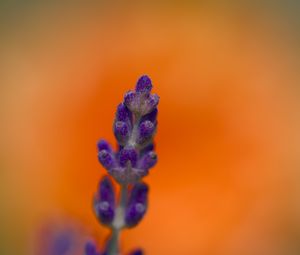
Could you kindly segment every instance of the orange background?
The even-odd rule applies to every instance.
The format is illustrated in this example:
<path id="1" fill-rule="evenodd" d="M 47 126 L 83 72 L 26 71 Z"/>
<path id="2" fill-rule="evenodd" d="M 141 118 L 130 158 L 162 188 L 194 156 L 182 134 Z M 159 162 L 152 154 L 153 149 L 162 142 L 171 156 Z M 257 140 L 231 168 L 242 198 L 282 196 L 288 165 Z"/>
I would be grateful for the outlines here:
<path id="1" fill-rule="evenodd" d="M 66 215 L 83 225 L 82 233 L 95 235 L 101 246 L 108 231 L 98 224 L 92 212 L 91 201 L 99 179 L 105 172 L 97 161 L 96 141 L 103 137 L 115 144 L 111 128 L 115 110 L 125 91 L 133 88 L 138 77 L 146 73 L 152 78 L 155 93 L 160 95 L 158 130 L 156 140 L 159 162 L 146 179 L 151 188 L 149 210 L 143 222 L 135 229 L 123 231 L 122 250 L 127 251 L 137 246 L 143 247 L 148 254 L 197 255 L 289 255 L 300 253 L 299 160 L 299 72 L 296 28 L 289 22 L 290 14 L 271 6 L 257 6 L 249 4 L 223 4 L 215 1 L 198 4 L 137 4 L 57 5 L 53 4 L 12 7 L 6 12 L 1 49 L 1 103 L 1 145 L 0 149 L 1 179 L 1 254 L 32 254 L 33 239 L 41 222 L 54 215 Z"/>

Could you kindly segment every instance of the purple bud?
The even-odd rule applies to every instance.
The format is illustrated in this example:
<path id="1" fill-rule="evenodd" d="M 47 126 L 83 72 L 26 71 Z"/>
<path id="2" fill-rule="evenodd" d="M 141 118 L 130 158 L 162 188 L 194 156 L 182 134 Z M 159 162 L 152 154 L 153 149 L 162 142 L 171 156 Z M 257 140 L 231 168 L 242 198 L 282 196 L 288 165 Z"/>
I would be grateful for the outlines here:
<path id="1" fill-rule="evenodd" d="M 113 209 L 112 209 L 107 201 L 103 201 L 96 204 L 95 205 L 95 212 L 98 218 L 101 222 L 102 224 L 106 225 L 110 225 L 112 222 L 114 218 L 115 213 Z"/>
<path id="2" fill-rule="evenodd" d="M 145 104 L 145 114 L 152 112 L 156 107 L 158 105 L 159 101 L 159 96 L 156 94 L 152 94 L 146 99 Z"/>
<path id="3" fill-rule="evenodd" d="M 137 158 L 138 156 L 136 150 L 132 147 L 126 147 L 122 149 L 119 154 L 119 162 L 122 167 L 125 167 L 127 164 L 127 162 L 131 162 L 131 166 L 133 167 L 135 166 L 137 162 Z"/>
<path id="4" fill-rule="evenodd" d="M 108 176 L 105 176 L 100 182 L 99 188 L 98 190 L 98 194 L 96 195 L 95 202 L 94 206 L 96 214 L 99 219 L 103 224 L 107 224 L 109 225 L 113 221 L 115 213 L 115 195 L 113 185 Z"/>
<path id="5" fill-rule="evenodd" d="M 109 177 L 107 176 L 104 176 L 100 182 L 98 191 L 98 195 L 101 201 L 106 201 L 110 203 L 108 204 L 114 205 L 115 203 L 115 194 L 113 185 Z"/>
<path id="6" fill-rule="evenodd" d="M 121 121 L 116 121 L 114 125 L 114 133 L 116 138 L 120 144 L 124 144 L 128 138 L 129 136 L 129 128 L 127 124 L 125 122 Z"/>
<path id="7" fill-rule="evenodd" d="M 97 145 L 98 151 L 105 150 L 110 151 L 108 152 L 112 152 L 112 149 L 109 143 L 105 140 L 102 139 L 98 141 Z"/>
<path id="8" fill-rule="evenodd" d="M 147 208 L 148 194 L 148 187 L 146 184 L 142 183 L 136 183 L 133 187 L 131 192 L 125 214 L 125 220 L 126 224 L 128 227 L 132 227 L 138 224 L 143 217 L 145 213 Z"/>
<path id="9" fill-rule="evenodd" d="M 131 121 L 132 115 L 128 108 L 122 103 L 118 105 L 116 115 L 116 120 L 119 121 L 125 121 L 123 122 Z"/>
<path id="10" fill-rule="evenodd" d="M 128 255 L 143 255 L 143 251 L 141 249 L 138 249 L 133 251 Z"/>
<path id="11" fill-rule="evenodd" d="M 152 88 L 152 83 L 150 79 L 147 75 L 143 75 L 145 76 L 141 76 L 137 82 L 136 88 L 136 92 L 142 93 L 145 94 L 149 94 Z"/>
<path id="12" fill-rule="evenodd" d="M 115 159 L 112 153 L 107 150 L 103 149 L 104 150 L 99 151 L 98 156 L 98 158 L 100 162 L 103 166 L 105 168 L 108 170 L 109 170 L 114 166 L 116 165 Z"/>
<path id="13" fill-rule="evenodd" d="M 125 94 L 124 99 L 124 104 L 132 111 L 136 110 L 137 106 L 138 108 L 137 96 L 135 92 L 133 91 L 129 91 Z"/>
<path id="14" fill-rule="evenodd" d="M 151 121 L 147 120 L 143 122 L 142 122 L 139 127 L 139 137 L 143 140 L 144 138 L 148 138 L 149 137 L 153 135 L 151 134 L 153 134 L 155 130 L 155 126 Z"/>
<path id="15" fill-rule="evenodd" d="M 141 169 L 147 170 L 153 167 L 157 162 L 157 156 L 155 152 L 153 151 L 149 151 L 139 160 L 138 164 L 138 168 Z"/>

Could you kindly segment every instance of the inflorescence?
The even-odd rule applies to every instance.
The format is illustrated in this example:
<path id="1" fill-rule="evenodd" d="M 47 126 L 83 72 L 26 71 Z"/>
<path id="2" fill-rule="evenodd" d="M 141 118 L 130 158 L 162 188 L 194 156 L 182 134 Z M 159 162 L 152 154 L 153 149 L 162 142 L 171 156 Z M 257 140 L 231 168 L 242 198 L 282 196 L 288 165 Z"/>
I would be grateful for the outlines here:
<path id="1" fill-rule="evenodd" d="M 154 150 L 154 144 L 153 140 L 157 127 L 157 106 L 160 98 L 155 94 L 151 94 L 152 87 L 152 83 L 149 77 L 145 75 L 138 80 L 134 91 L 130 91 L 125 94 L 123 103 L 118 105 L 113 126 L 113 130 L 119 147 L 114 151 L 110 144 L 104 140 L 100 140 L 97 145 L 98 149 L 98 157 L 99 161 L 106 170 L 108 174 L 101 179 L 98 190 L 94 198 L 94 211 L 100 223 L 110 228 L 112 232 L 110 237 L 103 252 L 98 252 L 95 245 L 91 242 L 86 244 L 85 255 L 120 255 L 119 240 L 120 231 L 124 228 L 130 228 L 135 226 L 139 223 L 146 213 L 148 201 L 148 185 L 142 182 L 142 178 L 147 175 L 149 171 L 157 162 L 157 156 Z M 120 185 L 120 194 L 117 200 L 112 178 Z M 143 251 L 139 249 L 129 254 L 134 255 L 142 255 Z"/>

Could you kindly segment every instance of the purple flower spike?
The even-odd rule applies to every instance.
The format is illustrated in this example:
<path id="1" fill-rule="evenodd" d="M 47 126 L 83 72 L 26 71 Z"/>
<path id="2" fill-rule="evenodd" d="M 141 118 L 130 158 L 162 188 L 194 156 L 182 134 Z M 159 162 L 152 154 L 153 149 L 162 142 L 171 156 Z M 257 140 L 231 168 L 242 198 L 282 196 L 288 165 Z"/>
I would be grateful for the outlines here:
<path id="1" fill-rule="evenodd" d="M 119 160 L 120 166 L 124 167 L 127 166 L 128 162 L 130 162 L 132 167 L 136 167 L 135 166 L 137 162 L 137 158 L 138 156 L 136 150 L 132 147 L 126 147 L 120 151 Z"/>
<path id="2" fill-rule="evenodd" d="M 145 94 L 149 94 L 151 91 L 152 87 L 152 83 L 150 78 L 146 75 L 142 76 L 141 76 L 137 82 L 136 88 L 136 92 Z"/>
<path id="3" fill-rule="evenodd" d="M 142 183 L 136 183 L 133 187 L 130 196 L 128 204 L 126 209 L 125 216 L 125 220 L 127 227 L 132 227 L 138 224 L 143 217 L 146 212 L 147 207 L 148 193 L 148 187 L 146 184 Z"/>
<path id="4" fill-rule="evenodd" d="M 125 121 L 116 121 L 114 127 L 114 132 L 116 139 L 117 139 L 119 144 L 124 145 L 128 139 L 130 134 L 129 132 L 129 128 Z"/>
<path id="5" fill-rule="evenodd" d="M 136 249 L 138 250 L 135 250 L 128 254 L 131 255 L 143 255 L 143 251 L 140 249 Z"/>
<path id="6" fill-rule="evenodd" d="M 138 164 L 138 168 L 141 169 L 148 170 L 154 166 L 157 162 L 157 156 L 155 152 L 153 151 L 149 151 L 139 160 Z"/>
<path id="7" fill-rule="evenodd" d="M 121 254 L 121 250 L 119 246 L 120 238 L 119 240 L 120 232 L 125 228 L 135 227 L 142 219 L 147 211 L 148 199 L 148 186 L 141 180 L 149 173 L 149 169 L 153 167 L 157 162 L 157 157 L 154 146 L 154 137 L 157 127 L 157 106 L 159 102 L 159 96 L 155 94 L 151 94 L 152 86 L 151 80 L 147 75 L 143 75 L 138 80 L 135 89 L 127 92 L 124 97 L 124 102 L 118 105 L 113 125 L 113 129 L 117 142 L 117 149 L 113 150 L 109 144 L 103 140 L 99 141 L 97 145 L 98 149 L 98 158 L 100 162 L 108 172 L 109 176 L 113 178 L 120 186 L 118 199 L 116 200 L 112 183 L 108 177 L 103 178 L 100 183 L 98 191 L 94 199 L 94 208 L 97 217 L 101 223 L 109 227 L 112 231 L 111 235 L 108 239 L 104 249 L 100 254 L 93 245 L 87 245 L 86 250 L 86 255 L 104 255 Z M 132 251 L 129 255 L 143 255 L 143 250 L 137 249 Z"/>
<path id="8" fill-rule="evenodd" d="M 105 167 L 108 171 L 117 164 L 116 163 L 114 156 L 110 151 L 104 149 L 100 151 L 99 150 L 98 156 L 99 162 L 103 165 L 104 169 Z"/>
<path id="9" fill-rule="evenodd" d="M 110 225 L 112 222 L 114 218 L 115 212 L 115 195 L 113 186 L 108 176 L 105 176 L 100 182 L 98 193 L 95 198 L 94 206 L 96 215 L 101 222 L 106 225 Z"/>

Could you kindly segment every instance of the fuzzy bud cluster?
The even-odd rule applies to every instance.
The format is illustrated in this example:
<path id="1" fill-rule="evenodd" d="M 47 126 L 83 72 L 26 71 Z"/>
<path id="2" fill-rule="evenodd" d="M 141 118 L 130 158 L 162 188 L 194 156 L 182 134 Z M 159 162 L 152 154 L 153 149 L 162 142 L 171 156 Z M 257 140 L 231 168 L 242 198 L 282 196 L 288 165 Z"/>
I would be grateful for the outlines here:
<path id="1" fill-rule="evenodd" d="M 99 187 L 94 199 L 94 210 L 97 217 L 101 223 L 108 226 L 112 226 L 115 215 L 116 207 L 115 202 L 116 200 L 115 193 L 112 182 L 108 176 L 104 176 L 100 182 Z M 147 209 L 148 199 L 148 186 L 142 182 L 138 182 L 133 185 L 129 191 L 129 198 L 125 205 L 124 223 L 126 227 L 133 227 L 137 225 L 141 220 L 145 214 Z"/>
<path id="2" fill-rule="evenodd" d="M 149 189 L 142 179 L 157 162 L 157 156 L 154 150 L 154 143 L 153 138 L 156 132 L 157 126 L 157 106 L 160 98 L 155 94 L 151 94 L 152 86 L 150 78 L 145 75 L 138 80 L 135 89 L 126 93 L 123 102 L 118 105 L 115 115 L 113 126 L 113 130 L 118 146 L 116 151 L 106 140 L 100 140 L 97 145 L 98 153 L 98 160 L 107 171 L 109 175 L 102 178 L 99 184 L 98 189 L 94 197 L 93 206 L 97 219 L 104 225 L 108 227 L 113 231 L 111 237 L 107 242 L 106 247 L 103 252 L 99 252 L 93 243 L 87 243 L 85 249 L 85 255 L 115 255 L 120 254 L 117 240 L 118 234 L 123 228 L 130 228 L 136 226 L 142 219 L 147 211 L 148 203 L 148 193 Z M 117 197 L 112 180 L 113 178 L 120 186 L 120 195 Z M 129 255 L 143 255 L 142 250 L 138 249 L 131 252 Z"/>
<path id="3" fill-rule="evenodd" d="M 151 94 L 152 84 L 150 78 L 147 76 L 142 76 L 138 81 L 135 90 L 127 92 L 124 98 L 124 102 L 118 105 L 113 126 L 114 134 L 118 144 L 118 150 L 114 151 L 107 141 L 101 139 L 98 143 L 98 158 L 103 167 L 107 169 L 108 173 L 115 178 L 115 180 L 121 184 L 133 184 L 139 181 L 140 179 L 148 174 L 149 169 L 155 165 L 157 161 L 157 156 L 154 151 L 153 140 L 157 126 L 157 105 L 159 101 L 159 97 L 155 94 Z"/>

